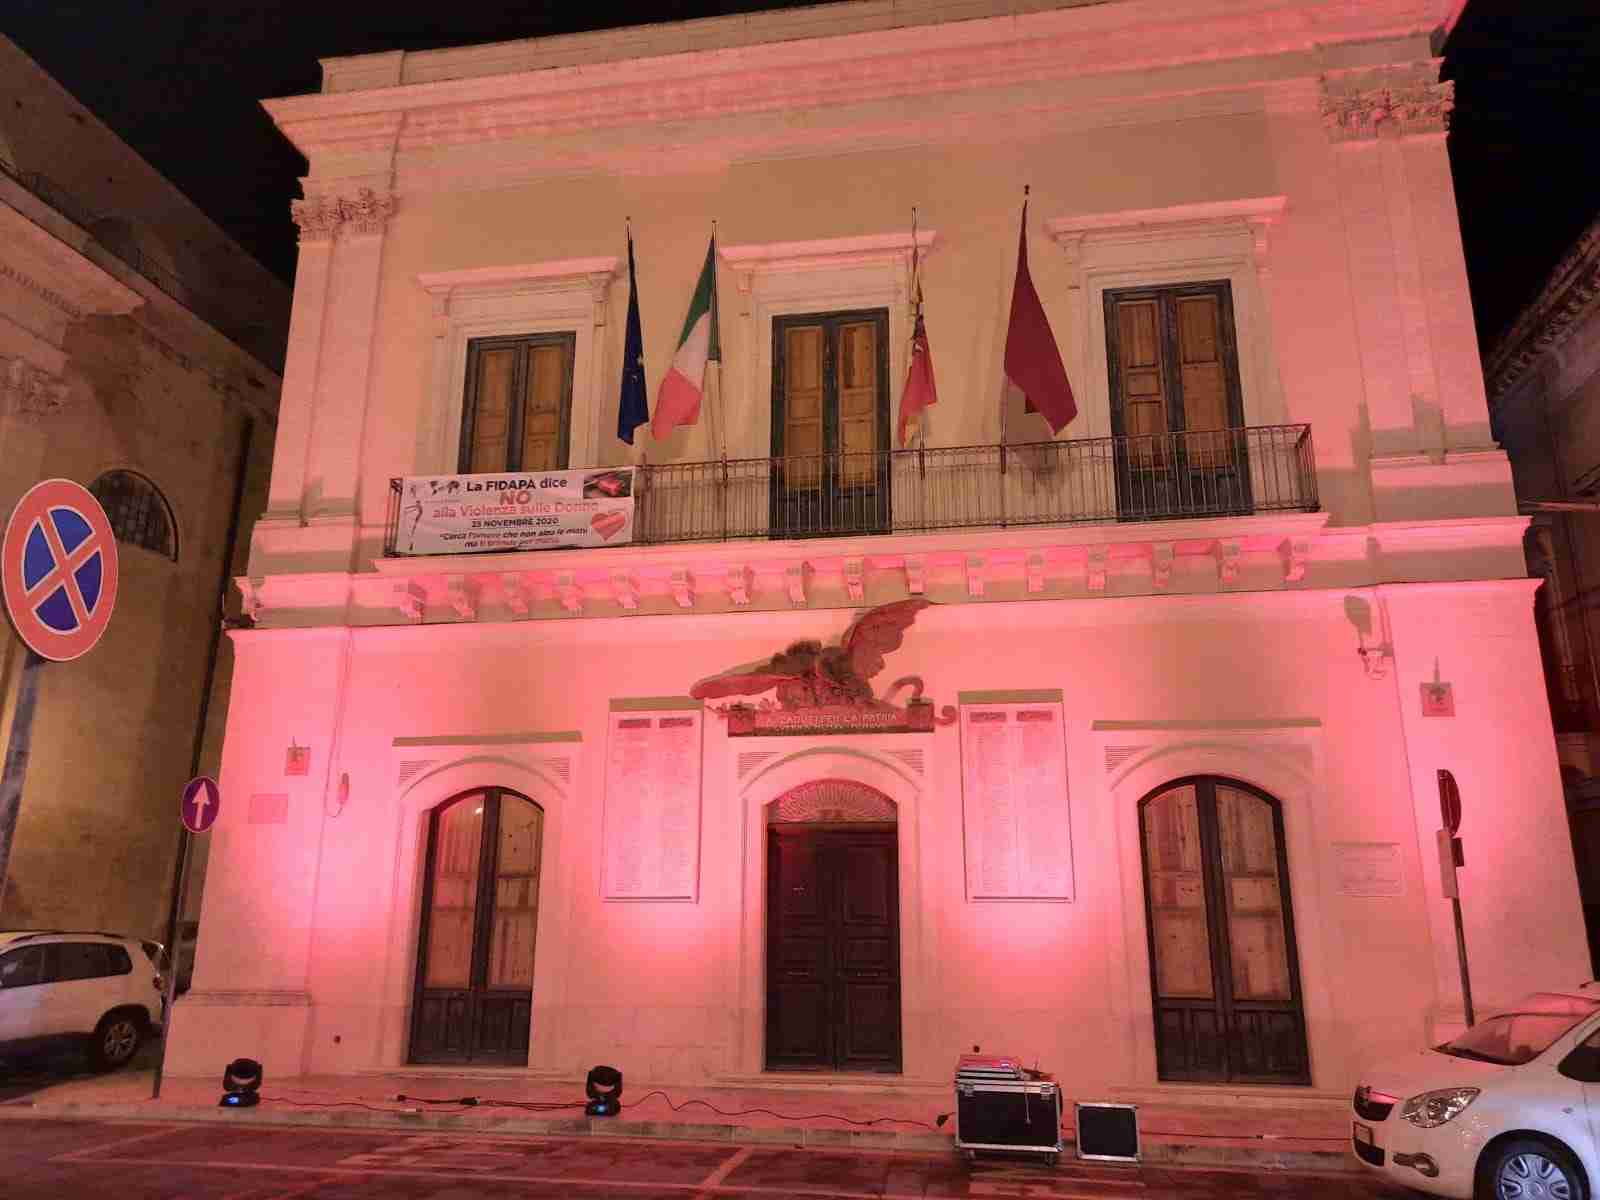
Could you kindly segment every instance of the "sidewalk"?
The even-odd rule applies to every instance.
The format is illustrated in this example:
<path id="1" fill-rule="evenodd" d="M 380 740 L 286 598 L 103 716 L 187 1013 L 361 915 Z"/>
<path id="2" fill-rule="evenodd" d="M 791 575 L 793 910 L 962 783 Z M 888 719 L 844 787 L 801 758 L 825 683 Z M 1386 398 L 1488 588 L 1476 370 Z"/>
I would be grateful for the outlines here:
<path id="1" fill-rule="evenodd" d="M 220 1084 L 210 1079 L 167 1078 L 160 1101 L 151 1099 L 151 1070 L 63 1079 L 21 1098 L 0 1102 L 0 1119 L 23 1117 L 241 1123 L 465 1133 L 592 1135 L 954 1152 L 954 1118 L 939 1127 L 935 1118 L 954 1107 L 951 1089 L 917 1084 L 878 1086 L 856 1077 L 836 1087 L 811 1078 L 786 1086 L 657 1089 L 625 1080 L 621 1114 L 608 1119 L 583 1115 L 583 1081 L 534 1077 L 523 1071 L 456 1072 L 417 1068 L 388 1074 L 265 1078 L 260 1106 L 252 1110 L 219 1109 Z M 1331 1103 L 1305 1107 L 1203 1107 L 1141 1102 L 1138 1112 L 1142 1158 L 1147 1163 L 1274 1170 L 1355 1171 L 1348 1147 L 1349 1123 L 1342 1105 Z M 1067 1156 L 1074 1154 L 1071 1099 L 1064 1118 Z"/>

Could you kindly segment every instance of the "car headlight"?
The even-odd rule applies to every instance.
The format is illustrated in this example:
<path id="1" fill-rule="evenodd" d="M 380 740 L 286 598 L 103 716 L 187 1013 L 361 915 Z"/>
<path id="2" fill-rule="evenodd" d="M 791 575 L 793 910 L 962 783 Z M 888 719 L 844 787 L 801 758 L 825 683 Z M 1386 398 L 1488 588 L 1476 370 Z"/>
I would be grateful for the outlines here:
<path id="1" fill-rule="evenodd" d="M 1400 1114 L 1403 1119 L 1421 1128 L 1433 1128 L 1450 1121 L 1466 1109 L 1479 1094 L 1480 1089 L 1467 1087 L 1431 1091 L 1410 1098 L 1405 1101 Z"/>

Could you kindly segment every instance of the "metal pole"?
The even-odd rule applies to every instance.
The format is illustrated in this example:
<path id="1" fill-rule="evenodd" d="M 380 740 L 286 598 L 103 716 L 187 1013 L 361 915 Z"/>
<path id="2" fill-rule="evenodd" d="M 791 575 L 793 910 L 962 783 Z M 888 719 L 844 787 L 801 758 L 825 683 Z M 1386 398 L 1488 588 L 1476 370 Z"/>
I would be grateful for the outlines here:
<path id="1" fill-rule="evenodd" d="M 37 702 L 40 672 L 46 660 L 30 648 L 25 647 L 16 703 L 3 769 L 0 773 L 0 907 L 3 907 L 8 877 L 10 852 L 18 819 L 22 794 L 31 748 L 31 733 Z"/>
<path id="2" fill-rule="evenodd" d="M 153 1077 L 152 1099 L 159 1099 L 163 1079 L 165 1058 L 170 1045 L 175 1003 L 176 982 L 178 971 L 178 952 L 175 944 L 168 947 L 168 960 L 164 994 L 162 1044 Z M 177 911 L 181 913 L 188 888 L 191 851 L 194 835 L 184 826 L 177 905 Z"/>
<path id="3" fill-rule="evenodd" d="M 1461 905 L 1459 897 L 1452 897 L 1452 903 L 1456 943 L 1464 1004 L 1464 1013 L 1467 1026 L 1471 1027 L 1475 1022 L 1474 1010 L 1471 991 Z"/>

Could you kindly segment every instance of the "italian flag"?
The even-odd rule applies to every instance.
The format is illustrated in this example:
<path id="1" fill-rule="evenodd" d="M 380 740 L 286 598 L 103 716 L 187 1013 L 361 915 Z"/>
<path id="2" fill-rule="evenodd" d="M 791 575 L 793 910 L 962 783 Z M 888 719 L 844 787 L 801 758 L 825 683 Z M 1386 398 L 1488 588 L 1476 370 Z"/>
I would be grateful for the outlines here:
<path id="1" fill-rule="evenodd" d="M 716 250 L 714 234 L 686 316 L 681 337 L 668 372 L 658 391 L 656 410 L 651 427 L 655 440 L 664 439 L 677 426 L 690 426 L 697 423 L 706 386 L 708 365 L 720 365 L 720 345 L 716 293 Z"/>

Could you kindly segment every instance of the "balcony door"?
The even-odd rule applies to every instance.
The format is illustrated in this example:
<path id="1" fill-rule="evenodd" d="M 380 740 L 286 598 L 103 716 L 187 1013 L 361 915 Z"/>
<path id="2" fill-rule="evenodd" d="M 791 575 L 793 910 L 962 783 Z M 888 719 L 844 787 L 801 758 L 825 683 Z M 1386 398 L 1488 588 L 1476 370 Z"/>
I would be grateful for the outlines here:
<path id="1" fill-rule="evenodd" d="M 1123 520 L 1249 513 L 1251 500 L 1230 284 L 1224 280 L 1166 287 L 1108 290 L 1104 296 L 1118 512 Z"/>
<path id="2" fill-rule="evenodd" d="M 800 537 L 886 531 L 890 528 L 888 310 L 876 309 L 783 317 L 774 320 L 771 509 L 771 536 Z"/>
<path id="3" fill-rule="evenodd" d="M 459 795 L 431 812 L 410 1050 L 411 1062 L 525 1065 L 528 1057 L 542 850 L 543 811 L 532 800 L 506 789 L 488 788 Z"/>
<path id="4" fill-rule="evenodd" d="M 1309 1084 L 1310 1080 L 1281 810 L 1275 800 L 1243 784 L 1222 778 L 1198 777 L 1177 781 L 1142 800 L 1140 810 L 1158 1073 L 1161 1080 Z"/>

